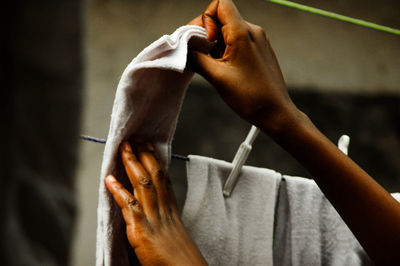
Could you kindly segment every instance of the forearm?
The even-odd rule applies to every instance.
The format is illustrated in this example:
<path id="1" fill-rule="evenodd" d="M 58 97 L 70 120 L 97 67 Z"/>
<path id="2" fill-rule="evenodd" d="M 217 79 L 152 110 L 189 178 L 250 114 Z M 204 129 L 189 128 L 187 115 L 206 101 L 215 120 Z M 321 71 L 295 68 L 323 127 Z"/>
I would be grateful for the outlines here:
<path id="1" fill-rule="evenodd" d="M 400 245 L 400 205 L 394 199 L 354 162 L 340 151 L 315 127 L 309 119 L 294 106 L 287 92 L 277 59 L 265 32 L 259 27 L 243 20 L 231 0 L 218 0 L 210 3 L 203 15 L 195 19 L 192 23 L 207 28 L 209 41 L 224 40 L 217 42 L 217 53 L 211 53 L 212 56 L 197 52 L 193 53 L 189 62 L 195 71 L 204 76 L 217 90 L 226 103 L 242 117 L 260 128 L 291 154 L 310 172 L 321 189 L 342 217 L 373 260 L 377 263 L 393 260 L 400 261 L 398 249 Z"/>
<path id="2" fill-rule="evenodd" d="M 380 264 L 400 261 L 400 255 L 398 251 L 400 246 L 400 205 L 393 197 L 347 156 L 344 154 L 315 127 L 307 116 L 297 110 L 295 115 L 281 116 L 280 121 L 273 124 L 274 128 L 270 127 L 271 123 L 260 123 L 260 127 L 279 144 L 292 155 L 309 171 L 320 188 L 338 212 L 375 263 Z"/>

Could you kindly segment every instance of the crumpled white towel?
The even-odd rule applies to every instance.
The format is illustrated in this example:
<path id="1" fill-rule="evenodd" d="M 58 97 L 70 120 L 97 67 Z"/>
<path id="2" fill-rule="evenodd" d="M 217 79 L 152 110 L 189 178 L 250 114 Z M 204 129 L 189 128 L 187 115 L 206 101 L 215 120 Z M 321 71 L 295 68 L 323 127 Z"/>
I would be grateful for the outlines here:
<path id="1" fill-rule="evenodd" d="M 225 199 L 222 192 L 224 184 L 232 168 L 232 164 L 224 161 L 199 156 L 189 155 L 190 160 L 187 164 L 188 188 L 186 201 L 182 213 L 182 218 L 184 225 L 195 241 L 209 265 L 273 265 L 272 247 L 273 243 L 273 230 L 275 207 L 281 176 L 282 175 L 272 170 L 248 166 L 244 166 L 241 172 L 240 177 L 231 197 Z"/>
<path id="2" fill-rule="evenodd" d="M 104 183 L 105 176 L 113 173 L 124 186 L 129 187 L 128 179 L 125 175 L 117 156 L 118 148 L 122 140 L 128 139 L 132 136 L 145 139 L 152 142 L 164 166 L 168 169 L 171 153 L 171 143 L 185 91 L 194 73 L 184 71 L 186 63 L 188 47 L 188 42 L 198 50 L 208 51 L 212 44 L 206 40 L 206 30 L 197 26 L 182 26 L 171 35 L 165 35 L 144 49 L 127 67 L 123 73 L 118 86 L 112 112 L 109 132 L 104 152 L 100 179 L 96 253 L 96 265 L 127 265 L 134 262 L 135 258 L 125 236 L 125 226 L 119 209 L 106 189 Z"/>

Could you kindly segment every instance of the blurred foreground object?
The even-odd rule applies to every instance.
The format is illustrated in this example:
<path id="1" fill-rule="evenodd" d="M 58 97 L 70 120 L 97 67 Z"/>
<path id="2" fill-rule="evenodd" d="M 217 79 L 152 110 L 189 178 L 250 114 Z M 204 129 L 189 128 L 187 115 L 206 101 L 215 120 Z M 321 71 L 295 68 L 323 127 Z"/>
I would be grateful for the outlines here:
<path id="1" fill-rule="evenodd" d="M 0 265 L 68 265 L 71 240 L 75 214 L 74 172 L 77 161 L 77 150 L 80 113 L 81 91 L 81 1 L 41 1 L 13 1 L 3 7 L 2 62 L 2 83 L 4 126 L 1 134 L 3 142 L 1 185 L 2 190 L 0 204 L 2 214 L 0 230 L 1 234 Z"/>

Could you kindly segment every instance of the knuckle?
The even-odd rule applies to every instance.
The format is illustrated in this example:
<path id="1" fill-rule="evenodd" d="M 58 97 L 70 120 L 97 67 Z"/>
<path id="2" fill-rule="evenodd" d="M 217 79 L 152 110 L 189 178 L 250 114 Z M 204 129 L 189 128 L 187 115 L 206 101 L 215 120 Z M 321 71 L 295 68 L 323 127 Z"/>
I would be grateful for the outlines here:
<path id="1" fill-rule="evenodd" d="M 140 216 L 142 212 L 142 209 L 138 200 L 134 198 L 131 198 L 127 200 L 127 205 L 126 203 L 127 211 L 128 209 L 130 213 L 131 212 L 135 213 L 135 214 Z"/>
<path id="2" fill-rule="evenodd" d="M 239 28 L 236 32 L 236 40 L 247 40 L 249 37 L 249 33 L 250 33 L 248 29 L 246 28 Z"/>
<path id="3" fill-rule="evenodd" d="M 166 175 L 161 169 L 158 169 L 154 171 L 153 176 L 158 179 L 160 180 L 165 179 Z"/>
<path id="4" fill-rule="evenodd" d="M 268 37 L 265 30 L 260 26 L 256 25 L 254 31 L 256 32 L 254 33 L 260 36 L 266 40 L 269 41 Z"/>
<path id="5" fill-rule="evenodd" d="M 213 19 L 213 15 L 211 11 L 210 10 L 206 10 L 202 15 L 202 19 L 204 20 L 210 18 L 208 19 Z"/>
<path id="6" fill-rule="evenodd" d="M 127 151 L 124 156 L 125 156 L 126 160 L 131 161 L 137 161 L 136 156 L 132 153 L 134 152 L 128 151 Z"/>
<path id="7" fill-rule="evenodd" d="M 269 39 L 267 34 L 263 28 L 262 27 L 260 32 L 264 39 L 268 41 L 269 43 Z"/>
<path id="8" fill-rule="evenodd" d="M 127 201 L 127 205 L 130 207 L 137 207 L 139 206 L 139 202 L 134 198 L 128 198 Z"/>
<path id="9" fill-rule="evenodd" d="M 153 182 L 151 178 L 147 177 L 143 177 L 139 178 L 139 185 L 144 188 L 153 188 Z"/>
<path id="10" fill-rule="evenodd" d="M 265 37 L 266 37 L 266 33 L 265 30 L 261 27 L 257 25 L 256 27 L 255 25 L 255 29 L 256 33 Z"/>
<path id="11" fill-rule="evenodd" d="M 249 27 L 246 23 L 235 29 L 233 38 L 235 42 L 241 41 L 248 42 L 250 39 L 251 41 L 251 32 Z"/>

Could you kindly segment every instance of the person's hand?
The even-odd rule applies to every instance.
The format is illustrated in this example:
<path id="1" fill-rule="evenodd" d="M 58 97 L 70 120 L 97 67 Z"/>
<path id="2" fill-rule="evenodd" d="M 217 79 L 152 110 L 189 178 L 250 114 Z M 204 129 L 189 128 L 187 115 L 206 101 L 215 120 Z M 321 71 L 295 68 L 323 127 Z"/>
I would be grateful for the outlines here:
<path id="1" fill-rule="evenodd" d="M 105 180 L 107 188 L 112 194 L 117 203 L 121 208 L 127 228 L 126 230 L 128 239 L 142 265 L 207 265 L 198 248 L 185 229 L 179 217 L 175 196 L 168 176 L 166 172 L 161 166 L 154 154 L 154 147 L 150 144 L 141 144 L 135 148 L 135 153 L 128 142 L 123 142 L 120 147 L 121 157 L 126 171 L 134 190 L 134 195 L 125 189 L 113 176 L 109 175 Z"/>
<path id="2" fill-rule="evenodd" d="M 382 187 L 378 183 L 347 156 L 345 155 L 314 126 L 311 120 L 294 105 L 287 92 L 279 65 L 264 31 L 260 28 L 243 20 L 231 0 L 215 0 L 207 8 L 205 12 L 190 23 L 206 28 L 209 41 L 218 40 L 215 49 L 208 55 L 193 51 L 188 57 L 188 69 L 193 70 L 204 76 L 218 91 L 224 100 L 240 115 L 264 131 L 303 165 L 310 173 L 315 181 L 349 227 L 375 264 L 380 265 L 397 265 L 400 260 L 399 245 L 400 241 L 400 204 Z"/>
<path id="3" fill-rule="evenodd" d="M 189 55 L 189 69 L 197 72 L 206 78 L 218 91 L 227 104 L 236 112 L 245 119 L 266 131 L 297 118 L 301 114 L 292 102 L 287 92 L 281 71 L 273 50 L 263 29 L 246 21 L 242 18 L 231 0 L 215 0 L 210 4 L 202 15 L 192 20 L 189 24 L 205 27 L 210 41 L 218 40 L 215 48 L 208 55 L 194 51 Z"/>

